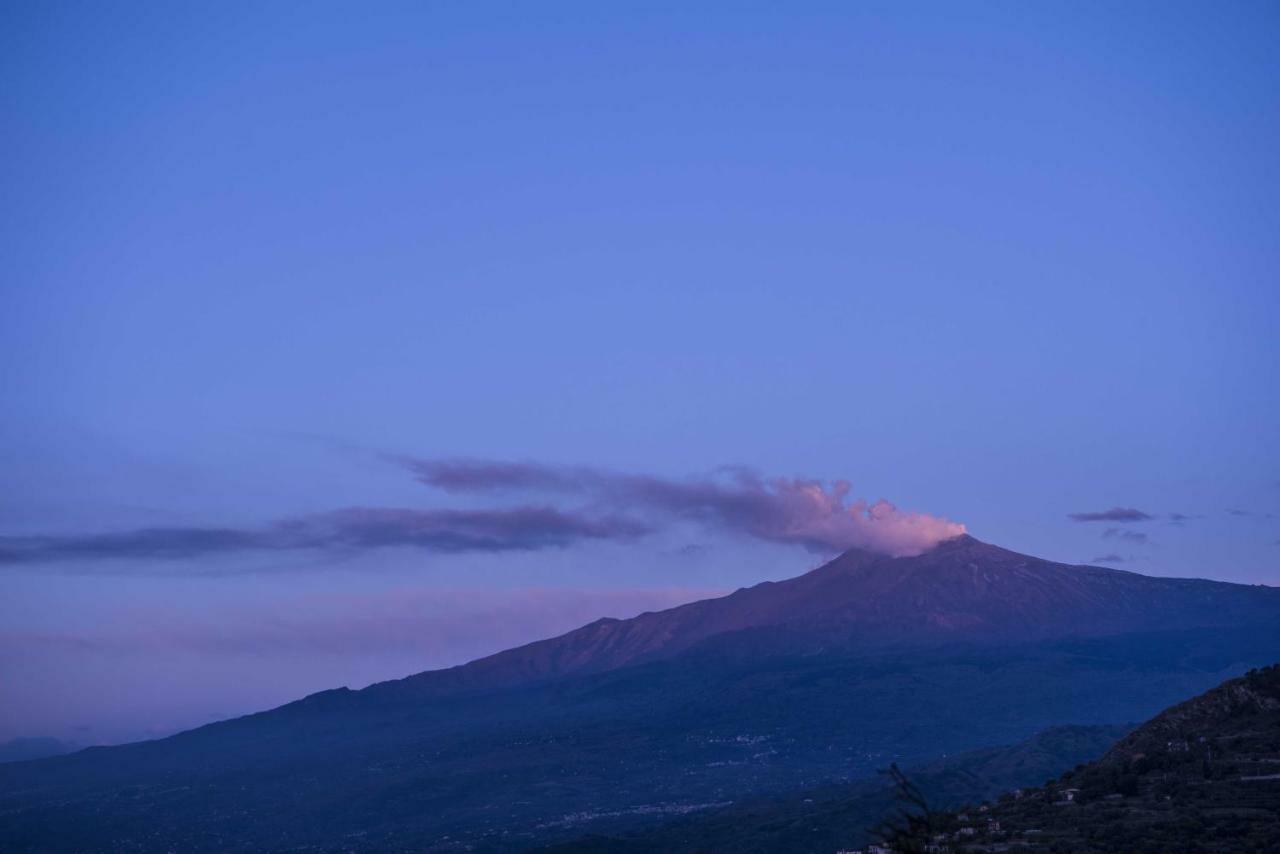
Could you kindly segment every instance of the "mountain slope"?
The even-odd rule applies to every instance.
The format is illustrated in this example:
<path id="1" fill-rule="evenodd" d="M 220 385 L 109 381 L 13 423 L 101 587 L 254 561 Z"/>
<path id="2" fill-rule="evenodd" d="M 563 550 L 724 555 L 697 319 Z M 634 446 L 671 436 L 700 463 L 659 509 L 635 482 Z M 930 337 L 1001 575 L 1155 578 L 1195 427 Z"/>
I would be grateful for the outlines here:
<path id="1" fill-rule="evenodd" d="M 640 854 L 644 852 L 750 852 L 754 854 L 828 854 L 868 840 L 868 830 L 897 805 L 893 784 L 883 776 L 852 783 L 831 785 L 747 801 L 675 821 L 653 829 L 610 836 L 600 833 L 545 848 L 546 854 Z M 992 798 L 1009 788 L 1034 784 L 1099 755 L 1129 730 L 1125 726 L 1054 727 L 1015 745 L 981 749 L 910 768 L 907 775 L 937 807 L 952 806 Z"/>
<path id="2" fill-rule="evenodd" d="M 1067 727 L 1049 730 L 1013 747 L 975 751 L 910 769 L 906 776 L 935 809 L 970 806 L 936 814 L 913 833 L 888 840 L 899 851 L 978 852 L 1001 846 L 1015 850 L 1091 854 L 1125 851 L 1251 852 L 1280 850 L 1280 665 L 1255 670 L 1172 707 L 1125 735 L 1125 728 Z M 886 781 L 871 780 L 750 801 L 645 831 L 613 836 L 595 835 L 548 848 L 558 854 L 593 854 L 597 852 L 828 852 L 868 843 L 873 827 L 900 807 Z"/>
<path id="3" fill-rule="evenodd" d="M 68 753 L 78 749 L 75 745 L 50 737 L 19 737 L 0 744 L 0 762 L 24 761 L 60 755 Z"/>
<path id="4" fill-rule="evenodd" d="M 788 651 L 817 651 L 836 645 L 927 645 L 945 642 L 1023 641 L 1066 636 L 1089 636 L 1210 626 L 1235 626 L 1280 618 L 1280 589 L 1192 579 L 1157 578 L 1101 567 L 1065 565 L 1020 554 L 962 535 L 916 557 L 893 558 L 855 549 L 806 574 L 781 582 L 767 582 L 723 596 L 625 620 L 603 619 L 566 634 L 513 649 L 457 667 L 423 674 L 373 688 L 432 693 L 500 686 L 567 675 L 596 672 L 675 656 L 714 637 L 772 630 L 774 643 L 785 636 Z"/>
<path id="5" fill-rule="evenodd" d="M 1101 758 L 1066 773 L 1042 787 L 1007 795 L 982 813 L 936 815 L 929 827 L 914 835 L 915 842 L 942 841 L 954 852 L 987 850 L 994 843 L 1080 854 L 1102 854 L 1114 851 L 1154 851 L 1243 852 L 1280 850 L 1280 664 L 1255 670 L 1166 710 L 1122 739 Z M 910 848 L 905 838 L 896 847 Z"/>
<path id="6" fill-rule="evenodd" d="M 754 587 L 722 599 L 601 625 L 465 666 L 364 689 L 325 691 L 278 709 L 192 730 L 167 739 L 0 767 L 0 849 L 16 851 L 254 851 L 279 849 L 384 851 L 511 850 L 600 830 L 610 833 L 743 798 L 869 776 L 888 761 L 909 762 L 1022 739 L 1059 724 L 1118 724 L 1140 719 L 1255 665 L 1280 658 L 1280 602 L 1274 589 L 1159 579 L 1048 563 L 962 538 L 918 558 L 894 560 L 854 552 L 793 581 Z"/>

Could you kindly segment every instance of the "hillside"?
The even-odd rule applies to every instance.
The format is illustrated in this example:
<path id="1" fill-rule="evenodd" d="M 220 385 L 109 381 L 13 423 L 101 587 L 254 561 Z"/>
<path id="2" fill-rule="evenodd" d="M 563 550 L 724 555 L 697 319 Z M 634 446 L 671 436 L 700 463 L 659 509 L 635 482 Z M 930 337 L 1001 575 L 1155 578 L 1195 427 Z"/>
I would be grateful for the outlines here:
<path id="1" fill-rule="evenodd" d="M 78 748 L 74 745 L 51 737 L 28 737 L 24 738 L 15 738 L 0 744 L 0 763 L 30 760 L 60 755 L 72 752 Z"/>
<path id="2" fill-rule="evenodd" d="M 1122 739 L 1101 758 L 1067 772 L 1041 786 L 1003 795 L 993 805 L 935 816 L 928 830 L 899 841 L 894 847 L 904 851 L 927 844 L 943 845 L 956 853 L 992 850 L 990 846 L 1011 846 L 1011 850 L 1046 851 L 1091 854 L 1107 852 L 1271 852 L 1280 850 L 1280 664 L 1255 670 L 1163 712 Z"/>
<path id="3" fill-rule="evenodd" d="M 612 836 L 596 835 L 542 849 L 548 854 L 640 854 L 644 852 L 711 852 L 728 850 L 756 854 L 775 852 L 827 854 L 868 839 L 868 830 L 896 805 L 893 784 L 881 776 L 854 783 L 824 786 L 770 798 L 759 798 L 673 822 L 656 829 Z M 992 797 L 1009 788 L 1029 785 L 1100 754 L 1129 730 L 1124 726 L 1056 727 L 1015 745 L 977 750 L 914 767 L 908 774 L 936 805 L 956 805 Z"/>

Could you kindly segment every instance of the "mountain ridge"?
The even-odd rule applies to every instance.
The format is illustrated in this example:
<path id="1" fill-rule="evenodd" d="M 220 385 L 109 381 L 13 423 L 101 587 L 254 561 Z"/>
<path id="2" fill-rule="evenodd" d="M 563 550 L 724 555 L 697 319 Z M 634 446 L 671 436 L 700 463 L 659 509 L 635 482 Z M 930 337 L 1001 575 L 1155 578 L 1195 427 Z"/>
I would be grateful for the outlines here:
<path id="1" fill-rule="evenodd" d="M 556 637 L 536 641 L 460 665 L 376 684 L 365 690 L 437 693 L 492 688 L 551 678 L 596 672 L 673 657 L 719 635 L 769 628 L 792 633 L 793 640 L 816 650 L 836 645 L 925 645 L 956 640 L 977 641 L 1037 640 L 1061 636 L 1094 636 L 1180 627 L 1228 626 L 1280 613 L 1280 588 L 1197 579 L 1164 578 L 1102 567 L 1058 563 L 1007 550 L 964 534 L 943 542 L 919 555 L 894 558 L 854 548 L 802 575 L 780 581 L 767 581 L 723 595 L 625 619 L 603 618 Z"/>
<path id="2" fill-rule="evenodd" d="M 506 851 L 579 836 L 585 830 L 620 831 L 711 804 L 867 777 L 889 760 L 906 763 L 1025 739 L 1040 730 L 1064 724 L 1111 725 L 1140 720 L 1252 666 L 1280 658 L 1280 591 L 1215 582 L 1153 578 L 1111 570 L 1054 564 L 970 540 L 912 558 L 891 559 L 854 551 L 799 577 L 624 621 L 599 621 L 563 636 L 493 656 L 486 666 L 433 671 L 356 691 L 342 688 L 158 740 L 0 766 L 0 847 L 13 851 L 192 850 Z"/>

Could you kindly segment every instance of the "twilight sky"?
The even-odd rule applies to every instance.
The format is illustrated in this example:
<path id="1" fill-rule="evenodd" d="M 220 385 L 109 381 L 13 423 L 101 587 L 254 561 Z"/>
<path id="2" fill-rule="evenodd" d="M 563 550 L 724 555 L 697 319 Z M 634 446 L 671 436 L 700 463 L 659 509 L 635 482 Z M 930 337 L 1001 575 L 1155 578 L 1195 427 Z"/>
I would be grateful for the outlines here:
<path id="1" fill-rule="evenodd" d="M 1274 3 L 573 4 L 404 3 L 212 4 L 7 3 L 0 12 L 0 233 L 6 261 L 0 303 L 0 738 L 48 734 L 90 744 L 145 737 L 284 702 L 306 693 L 448 665 L 610 615 L 623 616 L 798 573 L 851 544 L 907 554 L 962 528 L 987 541 L 1069 563 L 1096 562 L 1145 573 L 1280 584 L 1280 11 Z"/>

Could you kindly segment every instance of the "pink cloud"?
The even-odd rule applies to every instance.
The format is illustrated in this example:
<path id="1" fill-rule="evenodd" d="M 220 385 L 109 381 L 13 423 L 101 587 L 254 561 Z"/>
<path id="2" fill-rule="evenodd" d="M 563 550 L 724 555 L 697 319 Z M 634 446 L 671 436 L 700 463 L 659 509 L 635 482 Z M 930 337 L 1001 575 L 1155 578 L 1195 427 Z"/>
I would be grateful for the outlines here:
<path id="1" fill-rule="evenodd" d="M 963 525 L 938 516 L 901 510 L 886 500 L 851 499 L 849 482 L 796 478 L 766 478 L 743 468 L 728 468 L 711 477 L 681 479 L 621 473 L 586 468 L 475 460 L 422 460 L 394 458 L 423 483 L 452 493 L 549 492 L 575 495 L 609 511 L 639 515 L 647 519 L 675 517 L 774 542 L 795 543 L 819 552 L 841 551 L 854 546 L 895 556 L 916 555 L 947 539 L 966 533 Z"/>

